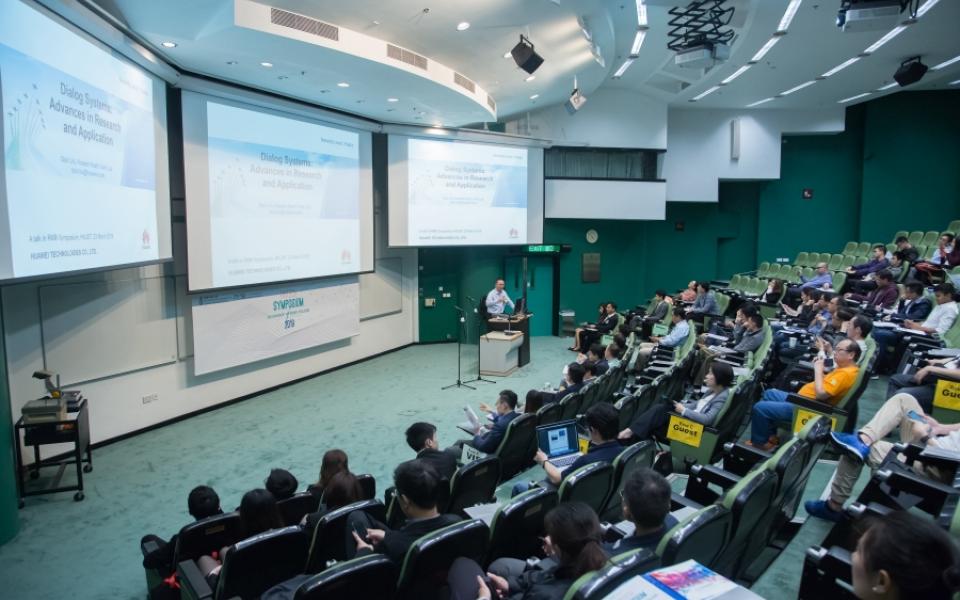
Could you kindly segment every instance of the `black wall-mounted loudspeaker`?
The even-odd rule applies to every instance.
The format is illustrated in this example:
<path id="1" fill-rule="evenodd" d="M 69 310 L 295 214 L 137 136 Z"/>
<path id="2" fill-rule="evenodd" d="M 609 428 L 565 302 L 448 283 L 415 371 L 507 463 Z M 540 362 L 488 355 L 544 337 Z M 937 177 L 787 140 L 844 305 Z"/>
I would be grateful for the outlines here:
<path id="1" fill-rule="evenodd" d="M 929 68 L 921 62 L 919 57 L 916 57 L 903 62 L 893 76 L 896 82 L 902 87 L 912 84 L 920 80 Z"/>
<path id="2" fill-rule="evenodd" d="M 520 41 L 511 51 L 511 55 L 518 67 L 519 67 L 531 75 L 540 67 L 544 60 L 542 57 L 535 52 L 534 47 L 525 36 L 521 35 Z"/>

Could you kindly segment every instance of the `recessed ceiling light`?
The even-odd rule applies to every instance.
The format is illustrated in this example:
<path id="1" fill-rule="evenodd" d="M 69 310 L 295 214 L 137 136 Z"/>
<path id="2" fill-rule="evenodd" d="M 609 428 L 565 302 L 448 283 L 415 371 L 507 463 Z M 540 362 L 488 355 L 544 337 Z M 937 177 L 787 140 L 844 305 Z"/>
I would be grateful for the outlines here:
<path id="1" fill-rule="evenodd" d="M 744 65 L 732 74 L 726 78 L 720 83 L 723 85 L 727 85 L 745 72 L 750 68 L 750 65 Z"/>
<path id="2" fill-rule="evenodd" d="M 760 61 L 780 39 L 779 37 L 773 37 L 767 41 L 761 49 L 751 58 L 750 63 L 756 63 Z"/>
<path id="3" fill-rule="evenodd" d="M 387 97 L 387 101 L 391 103 L 393 103 L 398 102 L 398 98 L 392 97 L 388 98 Z"/>
<path id="4" fill-rule="evenodd" d="M 867 92 L 859 94 L 838 101 L 838 103 L 845 103 L 853 101 L 870 95 L 870 92 Z"/>
<path id="5" fill-rule="evenodd" d="M 814 80 L 809 81 L 794 87 L 781 93 L 779 96 L 784 96 L 788 95 L 805 88 L 812 85 L 817 82 Z"/>
<path id="6" fill-rule="evenodd" d="M 899 84 L 895 81 L 893 82 L 885 85 L 877 89 L 877 91 L 885 91 L 899 86 Z"/>
<path id="7" fill-rule="evenodd" d="M 876 42 L 865 49 L 863 53 L 866 54 L 871 54 L 877 50 L 882 46 L 904 31 L 907 27 L 904 25 L 899 25 L 892 29 L 883 36 Z"/>
<path id="8" fill-rule="evenodd" d="M 630 54 L 631 57 L 635 57 L 639 55 L 640 49 L 644 41 L 646 34 L 646 29 L 639 29 L 636 33 L 631 47 Z"/>
<path id="9" fill-rule="evenodd" d="M 950 82 L 949 85 L 956 85 L 960 84 L 960 80 L 957 80 Z"/>
<path id="10" fill-rule="evenodd" d="M 260 65 L 266 68 L 270 68 L 273 67 L 273 63 L 264 61 L 265 62 L 260 62 Z"/>
<path id="11" fill-rule="evenodd" d="M 536 76 L 532 74 L 525 78 L 526 83 L 527 82 L 533 81 L 536 77 Z"/>
<path id="12" fill-rule="evenodd" d="M 539 96 L 539 94 L 534 94 L 530 96 L 530 100 L 536 100 Z"/>
<path id="13" fill-rule="evenodd" d="M 337 83 L 337 86 L 341 88 L 346 88 L 350 87 L 350 84 L 346 82 L 341 82 Z"/>
<path id="14" fill-rule="evenodd" d="M 823 73 L 822 77 L 826 78 L 831 76 L 853 64 L 857 62 L 861 57 L 854 57 L 847 60 L 833 68 L 824 73 Z"/>
<path id="15" fill-rule="evenodd" d="M 931 68 L 934 71 L 942 69 L 955 63 L 960 61 L 960 54 L 958 56 L 943 62 Z"/>
<path id="16" fill-rule="evenodd" d="M 778 26 L 777 31 L 779 33 L 783 33 L 787 31 L 802 1 L 803 0 L 790 0 L 789 4 Z"/>
<path id="17" fill-rule="evenodd" d="M 162 46 L 166 48 L 173 48 L 177 47 L 177 43 L 169 41 L 165 41 L 161 43 Z"/>
<path id="18" fill-rule="evenodd" d="M 615 79 L 621 78 L 628 68 L 633 64 L 634 60 L 633 58 L 628 58 L 617 70 L 612 77 Z"/>
<path id="19" fill-rule="evenodd" d="M 464 21 L 459 23 L 456 27 L 457 31 L 463 31 L 467 30 L 471 26 L 469 22 Z"/>
<path id="20" fill-rule="evenodd" d="M 647 8 L 643 1 L 644 0 L 637 0 L 636 4 L 638 25 L 642 27 L 647 26 L 648 22 Z"/>
<path id="21" fill-rule="evenodd" d="M 774 100 L 776 98 L 772 97 L 767 98 L 747 105 L 747 107 L 755 107 L 769 102 Z"/>
<path id="22" fill-rule="evenodd" d="M 940 0 L 928 0 L 917 10 L 917 18 L 921 17 L 927 12 L 935 6 Z"/>
<path id="23" fill-rule="evenodd" d="M 700 94 L 691 99 L 693 101 L 697 101 L 710 94 L 718 90 L 720 86 L 713 86 Z"/>

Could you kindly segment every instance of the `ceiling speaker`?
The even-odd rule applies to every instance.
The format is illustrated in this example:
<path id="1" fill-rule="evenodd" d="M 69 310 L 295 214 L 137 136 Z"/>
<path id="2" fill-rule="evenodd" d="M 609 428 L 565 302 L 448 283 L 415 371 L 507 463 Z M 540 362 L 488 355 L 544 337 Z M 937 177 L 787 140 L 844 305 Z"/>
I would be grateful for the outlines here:
<path id="1" fill-rule="evenodd" d="M 903 62 L 893 76 L 896 82 L 902 87 L 912 84 L 920 80 L 929 68 L 921 62 L 919 57 L 916 57 Z"/>
<path id="2" fill-rule="evenodd" d="M 535 52 L 533 44 L 524 36 L 520 35 L 520 41 L 511 51 L 512 58 L 518 66 L 529 74 L 533 74 L 541 65 L 545 60 Z"/>

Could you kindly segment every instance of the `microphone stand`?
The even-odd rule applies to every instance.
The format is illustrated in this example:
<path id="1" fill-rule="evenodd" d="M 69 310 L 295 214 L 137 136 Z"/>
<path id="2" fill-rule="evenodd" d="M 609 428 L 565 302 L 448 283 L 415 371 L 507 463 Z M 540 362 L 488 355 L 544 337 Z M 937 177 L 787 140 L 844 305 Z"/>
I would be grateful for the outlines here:
<path id="1" fill-rule="evenodd" d="M 477 350 L 477 374 L 475 378 L 467 381 L 470 383 L 478 382 L 491 383 L 496 383 L 495 381 L 483 378 L 480 372 L 480 345 L 482 336 L 481 329 L 481 319 L 477 308 L 478 304 L 477 300 L 468 295 L 467 294 L 467 299 L 471 302 L 474 307 L 474 312 L 477 316 L 476 325 L 478 335 Z"/>
<path id="2" fill-rule="evenodd" d="M 455 383 L 443 387 L 440 389 L 444 390 L 456 387 L 456 388 L 465 387 L 472 390 L 476 389 L 461 380 L 461 341 L 465 334 L 465 311 L 460 307 L 454 304 L 454 308 L 458 311 L 458 324 L 457 353 L 458 357 L 457 364 L 457 378 Z"/>

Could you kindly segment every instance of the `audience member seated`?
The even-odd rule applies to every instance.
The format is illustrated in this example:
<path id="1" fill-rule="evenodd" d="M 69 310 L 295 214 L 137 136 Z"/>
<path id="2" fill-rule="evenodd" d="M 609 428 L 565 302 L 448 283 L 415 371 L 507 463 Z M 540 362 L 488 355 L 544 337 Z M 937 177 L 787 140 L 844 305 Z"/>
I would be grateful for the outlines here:
<path id="1" fill-rule="evenodd" d="M 148 542 L 155 542 L 158 548 L 144 556 L 143 565 L 144 569 L 155 569 L 164 579 L 176 570 L 176 565 L 172 564 L 178 534 L 174 534 L 168 542 L 153 534 L 147 534 L 141 540 L 141 546 Z M 188 495 L 188 513 L 197 521 L 216 515 L 222 514 L 219 496 L 210 486 L 201 485 L 194 488 Z"/>
<path id="2" fill-rule="evenodd" d="M 605 316 L 593 327 L 588 327 L 581 330 L 579 336 L 575 349 L 579 352 L 587 352 L 591 345 L 595 344 L 601 339 L 603 335 L 613 333 L 617 327 L 619 322 L 619 316 L 617 312 L 617 304 L 613 302 L 607 302 L 605 309 Z"/>
<path id="3" fill-rule="evenodd" d="M 318 522 L 325 515 L 330 512 L 356 502 L 363 500 L 363 490 L 358 478 L 348 471 L 341 471 L 332 477 L 325 488 L 322 501 L 317 512 L 306 514 L 300 524 L 311 538 Z"/>
<path id="4" fill-rule="evenodd" d="M 441 450 L 438 440 L 436 426 L 426 422 L 416 422 L 409 427 L 405 433 L 407 444 L 417 453 L 416 458 L 431 465 L 443 479 L 448 481 L 452 478 L 458 467 L 459 452 L 452 448 Z"/>
<path id="5" fill-rule="evenodd" d="M 296 493 L 299 483 L 295 476 L 287 470 L 274 468 L 270 473 L 264 483 L 265 487 L 274 497 L 278 501 L 284 500 L 291 497 Z"/>
<path id="6" fill-rule="evenodd" d="M 574 345 L 567 349 L 579 351 L 581 345 L 581 334 L 591 326 L 588 326 L 576 328 L 574 334 Z M 607 315 L 607 303 L 599 303 L 598 310 L 598 317 L 595 323 L 592 327 L 595 329 L 597 327 L 604 321 Z"/>
<path id="7" fill-rule="evenodd" d="M 499 599 L 514 600 L 561 600 L 569 588 L 580 576 L 603 567 L 607 561 L 607 556 L 602 547 L 602 530 L 597 516 L 589 506 L 580 502 L 570 502 L 555 507 L 545 516 L 544 524 L 547 535 L 544 539 L 544 551 L 547 556 L 545 560 L 505 558 L 495 560 L 488 569 L 489 586 L 485 583 L 480 565 L 470 559 L 458 558 L 448 572 L 449 598 L 453 600 Z"/>
<path id="8" fill-rule="evenodd" d="M 958 307 L 954 299 L 955 289 L 953 285 L 949 283 L 938 284 L 934 289 L 934 297 L 937 304 L 922 323 L 909 319 L 903 321 L 903 328 L 929 335 L 935 334 L 941 336 L 952 326 L 958 315 Z M 877 343 L 881 354 L 878 363 L 878 371 L 885 373 L 891 372 L 897 365 L 905 349 L 901 343 L 904 333 L 891 328 L 875 328 L 874 337 Z"/>
<path id="9" fill-rule="evenodd" d="M 784 291 L 784 284 L 783 280 L 776 278 L 769 280 L 766 291 L 762 294 L 761 301 L 765 304 L 773 305 L 780 301 Z"/>
<path id="10" fill-rule="evenodd" d="M 481 431 L 477 432 L 472 440 L 461 440 L 455 446 L 461 448 L 465 444 L 469 445 L 481 452 L 490 453 L 495 452 L 506 433 L 509 423 L 520 414 L 515 411 L 519 400 L 516 393 L 511 390 L 502 390 L 499 394 L 492 411 L 488 405 L 480 403 L 481 408 L 484 412 L 493 414 L 493 424 L 488 428 L 484 427 Z"/>
<path id="11" fill-rule="evenodd" d="M 604 351 L 604 359 L 609 368 L 615 369 L 621 365 L 622 347 L 618 342 L 614 341 L 607 345 Z"/>
<path id="12" fill-rule="evenodd" d="M 828 293 L 817 290 L 810 290 L 806 293 L 812 301 L 808 312 L 801 311 L 802 317 L 809 317 L 809 322 L 805 327 L 806 333 L 815 336 L 819 335 L 827 324 L 832 321 L 833 314 L 837 310 L 837 304 Z M 792 360 L 797 359 L 808 351 L 808 347 L 791 340 L 791 335 L 781 330 L 774 337 L 773 342 L 777 358 L 782 364 L 786 364 Z M 802 320 L 798 324 L 802 327 Z"/>
<path id="13" fill-rule="evenodd" d="M 832 276 L 826 262 L 821 262 L 816 265 L 816 271 L 813 277 L 800 276 L 800 285 L 788 287 L 785 297 L 786 304 L 793 304 L 798 296 L 805 290 L 815 290 L 830 289 L 832 286 Z"/>
<path id="14" fill-rule="evenodd" d="M 872 275 L 889 266 L 889 262 L 886 257 L 886 247 L 882 244 L 878 244 L 873 247 L 871 259 L 868 262 L 857 265 L 853 265 L 845 270 L 848 275 L 847 287 L 858 294 L 873 289 L 876 285 L 872 280 Z"/>
<path id="15" fill-rule="evenodd" d="M 348 546 L 347 555 L 363 556 L 373 553 L 383 553 L 399 567 L 403 564 L 407 551 L 414 542 L 422 536 L 457 522 L 461 519 L 457 515 L 440 514 L 437 505 L 442 482 L 437 472 L 428 464 L 418 459 L 401 463 L 394 471 L 394 484 L 398 503 L 407 520 L 401 529 L 392 530 L 363 511 L 354 511 L 348 518 L 347 530 L 352 537 L 355 547 L 355 552 Z M 366 532 L 362 538 L 357 532 Z"/>
<path id="16" fill-rule="evenodd" d="M 513 496 L 528 490 L 534 485 L 554 489 L 559 487 L 565 476 L 579 468 L 595 462 L 612 462 L 623 449 L 617 439 L 619 419 L 617 410 L 610 404 L 605 402 L 591 406 L 583 416 L 589 432 L 590 444 L 588 450 L 563 471 L 552 464 L 545 453 L 539 448 L 534 458 L 536 463 L 542 466 L 547 477 L 539 483 L 520 482 L 515 485 L 512 492 Z"/>
<path id="17" fill-rule="evenodd" d="M 584 371 L 584 377 L 583 382 L 585 387 L 602 374 L 597 364 L 591 361 L 587 361 L 582 364 Z"/>
<path id="18" fill-rule="evenodd" d="M 910 266 L 905 259 L 903 252 L 897 250 L 891 254 L 889 259 L 890 263 L 887 269 L 889 271 L 894 282 L 899 282 L 904 278 Z"/>
<path id="19" fill-rule="evenodd" d="M 274 496 L 267 489 L 255 489 L 247 492 L 242 498 L 239 510 L 243 540 L 267 531 L 283 527 L 283 522 Z M 206 579 L 212 590 L 216 589 L 218 576 L 229 547 L 221 549 L 217 556 L 203 556 L 198 559 L 197 566 Z"/>
<path id="20" fill-rule="evenodd" d="M 888 380 L 887 398 L 891 397 L 898 393 L 905 393 L 913 396 L 927 413 L 932 412 L 934 395 L 937 379 L 943 378 L 953 381 L 960 381 L 960 357 L 930 360 L 926 366 L 913 373 L 900 373 L 892 375 Z"/>
<path id="21" fill-rule="evenodd" d="M 525 398 L 524 407 L 524 414 L 536 414 L 543 405 L 543 399 L 539 390 L 529 390 Z"/>
<path id="22" fill-rule="evenodd" d="M 924 295 L 924 288 L 922 284 L 918 282 L 909 282 L 904 285 L 903 295 L 896 307 L 896 312 L 888 319 L 897 322 L 901 322 L 907 320 L 920 321 L 927 318 L 933 307 L 932 301 Z"/>
<path id="23" fill-rule="evenodd" d="M 349 471 L 348 462 L 348 458 L 345 452 L 339 449 L 333 449 L 324 453 L 322 459 L 318 482 L 308 486 L 307 490 L 317 498 L 322 499 L 324 488 L 334 475 L 342 471 Z"/>
<path id="24" fill-rule="evenodd" d="M 608 370 L 609 366 L 605 358 L 605 351 L 603 346 L 598 343 L 593 343 L 589 348 L 585 354 L 578 355 L 577 362 L 583 364 L 587 362 L 593 363 L 595 367 L 597 375 L 601 375 Z"/>
<path id="25" fill-rule="evenodd" d="M 672 490 L 668 481 L 660 474 L 649 468 L 641 468 L 631 474 L 623 486 L 622 497 L 622 510 L 624 519 L 631 522 L 635 528 L 632 534 L 614 542 L 604 544 L 603 548 L 611 557 L 635 550 L 646 549 L 653 552 L 666 532 L 678 523 L 677 519 L 670 514 Z"/>
<path id="26" fill-rule="evenodd" d="M 632 319 L 629 325 L 631 331 L 638 332 L 642 339 L 647 339 L 654 325 L 662 321 L 669 309 L 669 303 L 666 301 L 667 297 L 666 291 L 659 289 L 655 291 L 655 298 L 657 302 L 652 312 L 642 317 L 636 317 Z"/>
<path id="27" fill-rule="evenodd" d="M 655 346 L 667 348 L 675 348 L 683 344 L 690 332 L 690 326 L 686 319 L 685 311 L 679 307 L 674 309 L 671 320 L 673 325 L 667 335 L 662 337 L 656 336 L 651 337 L 651 342 L 645 342 L 641 344 L 636 367 L 637 371 L 642 371 L 649 359 Z"/>
<path id="28" fill-rule="evenodd" d="M 583 382 L 585 371 L 582 365 L 576 362 L 572 362 L 565 367 L 564 376 L 564 382 L 556 392 L 545 391 L 541 392 L 542 404 L 547 404 L 558 401 L 569 394 L 578 392 L 583 386 Z"/>
<path id="29" fill-rule="evenodd" d="M 712 426 L 729 397 L 729 387 L 733 384 L 734 378 L 733 368 L 728 363 L 714 362 L 709 368 L 703 381 L 708 390 L 700 399 L 692 398 L 679 401 L 656 401 L 636 418 L 632 424 L 617 435 L 620 440 L 630 440 L 635 438 L 646 439 L 654 435 L 663 433 L 669 421 L 670 411 L 676 412 L 683 417 L 707 426 Z"/>
<path id="30" fill-rule="evenodd" d="M 820 299 L 820 292 L 809 287 L 805 287 L 800 290 L 801 299 L 799 305 L 795 308 L 784 302 L 780 302 L 780 307 L 786 316 L 794 319 L 798 322 L 799 326 L 806 327 L 810 324 L 817 313 L 816 306 Z"/>
<path id="31" fill-rule="evenodd" d="M 876 287 L 871 291 L 865 295 L 860 293 L 847 292 L 843 298 L 859 303 L 865 303 L 867 307 L 879 313 L 883 310 L 891 308 L 896 304 L 899 294 L 897 287 L 894 283 L 893 277 L 889 269 L 885 269 L 878 271 L 875 275 Z"/>
<path id="32" fill-rule="evenodd" d="M 860 348 L 853 340 L 843 340 L 836 347 L 834 354 L 835 368 L 829 373 L 825 372 L 824 359 L 818 357 L 813 361 L 814 369 L 814 381 L 803 386 L 797 393 L 800 396 L 832 405 L 836 405 L 853 385 L 859 369 L 856 363 L 862 354 Z M 752 409 L 751 438 L 746 444 L 770 451 L 779 444 L 776 434 L 776 424 L 780 422 L 789 422 L 793 415 L 793 405 L 788 400 L 788 392 L 777 389 L 768 389 Z"/>
<path id="33" fill-rule="evenodd" d="M 946 270 L 960 264 L 960 244 L 956 244 L 953 233 L 944 233 L 940 238 L 938 246 L 928 260 L 915 263 L 913 271 L 915 278 L 927 284 L 931 284 L 944 281 L 946 276 Z"/>
<path id="34" fill-rule="evenodd" d="M 917 262 L 920 259 L 918 250 L 911 244 L 906 236 L 900 236 L 896 238 L 895 243 L 897 247 L 897 251 L 902 254 L 902 259 L 904 262 L 912 264 Z"/>
<path id="35" fill-rule="evenodd" d="M 888 399 L 864 427 L 857 432 L 848 434 L 832 432 L 829 439 L 843 451 L 832 481 L 829 500 L 806 501 L 805 508 L 810 515 L 838 523 L 843 517 L 842 506 L 851 495 L 864 463 L 872 469 L 877 468 L 884 460 L 894 444 L 885 440 L 888 434 L 899 428 L 901 442 L 916 443 L 953 451 L 960 451 L 960 424 L 943 425 L 924 413 L 923 409 L 913 396 L 902 392 Z M 933 478 L 941 479 L 941 474 L 933 467 L 924 468 L 919 465 L 912 465 L 916 469 L 924 471 Z"/>
<path id="36" fill-rule="evenodd" d="M 861 536 L 851 557 L 853 591 L 857 598 L 865 600 L 951 600 L 960 589 L 960 571 L 956 541 L 934 522 L 903 511 L 897 511 L 881 518 L 868 519 L 864 524 L 866 529 Z"/>
<path id="37" fill-rule="evenodd" d="M 715 315 L 719 314 L 719 307 L 716 300 L 715 293 L 710 288 L 710 284 L 706 281 L 699 281 L 697 284 L 697 296 L 692 306 L 690 306 L 687 312 L 687 318 L 697 322 L 703 322 L 705 316 Z"/>
<path id="38" fill-rule="evenodd" d="M 679 298 L 680 302 L 688 304 L 694 302 L 697 296 L 698 281 L 690 281 L 686 289 L 685 289 L 679 294 Z"/>
<path id="39" fill-rule="evenodd" d="M 734 337 L 726 343 L 707 346 L 700 349 L 700 366 L 693 381 L 702 381 L 706 375 L 707 371 L 717 358 L 729 353 L 741 353 L 745 354 L 757 350 L 763 342 L 763 318 L 753 305 L 747 304 L 738 311 L 742 316 L 742 325 L 739 331 L 734 330 Z"/>

